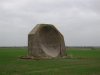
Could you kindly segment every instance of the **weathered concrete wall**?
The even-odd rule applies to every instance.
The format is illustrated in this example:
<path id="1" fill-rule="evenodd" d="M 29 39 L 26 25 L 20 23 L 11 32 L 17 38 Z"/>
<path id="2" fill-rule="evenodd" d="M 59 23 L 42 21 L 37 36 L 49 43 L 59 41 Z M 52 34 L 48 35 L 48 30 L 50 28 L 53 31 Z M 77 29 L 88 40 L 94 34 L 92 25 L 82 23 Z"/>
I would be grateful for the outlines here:
<path id="1" fill-rule="evenodd" d="M 39 24 L 29 33 L 28 38 L 28 48 L 29 56 L 32 56 L 36 58 L 52 58 L 61 57 L 65 56 L 65 48 L 66 50 L 65 45 L 64 39 L 62 35 L 53 25 L 49 24 Z"/>

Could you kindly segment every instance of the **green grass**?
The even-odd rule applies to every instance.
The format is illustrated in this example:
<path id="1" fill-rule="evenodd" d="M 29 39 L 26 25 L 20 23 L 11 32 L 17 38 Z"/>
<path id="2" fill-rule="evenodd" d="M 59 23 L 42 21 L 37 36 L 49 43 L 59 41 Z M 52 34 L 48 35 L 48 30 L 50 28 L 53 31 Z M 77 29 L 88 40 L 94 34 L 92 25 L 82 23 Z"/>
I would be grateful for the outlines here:
<path id="1" fill-rule="evenodd" d="M 27 49 L 25 48 L 0 48 L 0 75 L 100 75 L 100 49 L 96 50 L 78 50 L 72 49 L 67 51 L 67 54 L 71 56 L 73 57 L 71 58 L 61 59 L 57 59 L 41 60 L 27 60 L 19 59 L 20 56 L 24 56 L 27 55 Z"/>

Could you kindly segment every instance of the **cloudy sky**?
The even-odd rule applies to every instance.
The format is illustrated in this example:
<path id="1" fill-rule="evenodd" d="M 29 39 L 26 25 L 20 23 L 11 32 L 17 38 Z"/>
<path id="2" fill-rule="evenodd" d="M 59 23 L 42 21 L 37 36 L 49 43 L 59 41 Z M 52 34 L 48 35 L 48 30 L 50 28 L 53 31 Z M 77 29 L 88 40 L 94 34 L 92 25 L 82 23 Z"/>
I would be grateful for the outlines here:
<path id="1" fill-rule="evenodd" d="M 100 46 L 100 0 L 0 0 L 0 46 L 27 46 L 27 38 L 28 34 L 36 24 L 45 23 L 47 23 L 55 25 L 60 31 L 64 36 L 66 44 L 66 45 L 71 46 Z"/>

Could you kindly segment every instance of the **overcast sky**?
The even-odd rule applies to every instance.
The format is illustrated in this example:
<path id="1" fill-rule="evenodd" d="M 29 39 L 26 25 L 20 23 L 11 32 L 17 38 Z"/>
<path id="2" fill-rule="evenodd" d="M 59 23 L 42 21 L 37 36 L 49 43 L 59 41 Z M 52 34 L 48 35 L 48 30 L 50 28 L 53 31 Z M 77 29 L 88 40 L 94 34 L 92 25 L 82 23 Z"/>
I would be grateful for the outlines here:
<path id="1" fill-rule="evenodd" d="M 47 23 L 55 25 L 60 31 L 64 36 L 65 40 L 67 46 L 100 46 L 100 0 L 0 0 L 0 46 L 27 46 L 27 38 L 28 34 L 33 28 L 36 24 L 45 23 Z"/>

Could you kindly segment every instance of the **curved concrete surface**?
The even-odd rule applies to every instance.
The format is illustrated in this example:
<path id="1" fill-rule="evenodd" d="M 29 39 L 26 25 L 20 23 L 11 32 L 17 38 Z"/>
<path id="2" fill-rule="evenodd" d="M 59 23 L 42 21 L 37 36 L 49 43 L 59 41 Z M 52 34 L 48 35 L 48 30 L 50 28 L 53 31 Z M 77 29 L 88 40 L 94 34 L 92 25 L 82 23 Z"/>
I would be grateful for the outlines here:
<path id="1" fill-rule="evenodd" d="M 60 36 L 57 30 L 54 30 L 56 29 L 52 27 L 54 26 L 45 26 L 41 28 L 39 32 L 40 41 L 40 45 L 45 53 L 50 56 L 53 57 L 57 57 L 59 55 L 60 51 Z"/>

